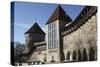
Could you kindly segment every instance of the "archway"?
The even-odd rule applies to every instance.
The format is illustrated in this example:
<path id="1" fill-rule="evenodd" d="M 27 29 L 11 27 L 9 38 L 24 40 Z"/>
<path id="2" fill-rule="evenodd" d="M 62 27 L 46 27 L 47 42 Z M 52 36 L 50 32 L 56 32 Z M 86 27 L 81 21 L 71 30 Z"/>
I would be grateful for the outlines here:
<path id="1" fill-rule="evenodd" d="M 75 60 L 76 62 L 76 53 L 77 52 L 73 51 L 73 58 L 72 56 L 74 62 Z"/>
<path id="2" fill-rule="evenodd" d="M 88 60 L 87 55 L 86 49 L 84 47 L 83 52 L 83 61 L 87 61 Z"/>
<path id="3" fill-rule="evenodd" d="M 89 54 L 89 60 L 92 61 L 94 60 L 94 56 L 95 52 L 93 48 L 91 46 Z"/>
<path id="4" fill-rule="evenodd" d="M 62 53 L 62 60 L 60 61 L 64 61 L 65 59 L 65 55 L 66 54 Z"/>
<path id="5" fill-rule="evenodd" d="M 69 50 L 66 56 L 66 60 L 70 60 L 70 53 Z"/>
<path id="6" fill-rule="evenodd" d="M 81 53 L 79 49 L 78 52 L 78 61 L 82 61 Z"/>

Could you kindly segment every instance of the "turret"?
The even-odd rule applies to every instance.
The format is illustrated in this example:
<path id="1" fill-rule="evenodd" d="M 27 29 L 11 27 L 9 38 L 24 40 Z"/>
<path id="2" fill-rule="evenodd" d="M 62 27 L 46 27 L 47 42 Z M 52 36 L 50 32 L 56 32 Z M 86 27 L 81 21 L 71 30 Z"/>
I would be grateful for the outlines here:
<path id="1" fill-rule="evenodd" d="M 27 50 L 29 52 L 34 46 L 35 41 L 36 42 L 40 42 L 45 41 L 45 34 L 38 24 L 36 23 L 34 23 L 31 28 L 29 28 L 25 33 L 24 32 L 26 45 L 25 50 Z"/>

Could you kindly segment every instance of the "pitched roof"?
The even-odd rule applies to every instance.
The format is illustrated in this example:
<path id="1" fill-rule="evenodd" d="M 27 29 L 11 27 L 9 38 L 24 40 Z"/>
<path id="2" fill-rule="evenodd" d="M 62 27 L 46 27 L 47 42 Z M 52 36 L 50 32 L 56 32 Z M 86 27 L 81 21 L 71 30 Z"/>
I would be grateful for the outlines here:
<path id="1" fill-rule="evenodd" d="M 29 30 L 24 33 L 24 34 L 31 33 L 35 33 L 46 34 L 44 32 L 37 23 L 34 23 L 30 29 L 27 29 Z"/>
<path id="2" fill-rule="evenodd" d="M 68 21 L 72 21 L 72 20 L 68 15 L 67 13 L 67 16 L 63 8 L 59 5 L 58 5 L 56 9 L 55 9 L 53 13 L 48 20 L 46 24 L 50 23 L 55 20 L 59 19 Z"/>

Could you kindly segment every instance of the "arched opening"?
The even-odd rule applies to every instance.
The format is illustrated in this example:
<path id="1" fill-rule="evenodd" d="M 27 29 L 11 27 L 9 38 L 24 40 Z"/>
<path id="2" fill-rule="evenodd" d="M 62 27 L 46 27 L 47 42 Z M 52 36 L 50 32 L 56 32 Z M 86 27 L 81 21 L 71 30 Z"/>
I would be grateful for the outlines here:
<path id="1" fill-rule="evenodd" d="M 52 58 L 51 62 L 55 62 L 54 57 L 53 55 Z"/>
<path id="2" fill-rule="evenodd" d="M 61 56 L 62 57 L 61 61 L 64 61 L 65 59 L 65 54 L 63 52 Z"/>
<path id="3" fill-rule="evenodd" d="M 87 55 L 86 49 L 84 47 L 83 52 L 83 61 L 87 61 L 88 60 Z"/>
<path id="4" fill-rule="evenodd" d="M 89 60 L 92 61 L 94 60 L 94 56 L 95 52 L 93 48 L 91 46 L 89 54 Z"/>
<path id="5" fill-rule="evenodd" d="M 78 61 L 82 61 L 81 53 L 79 49 L 78 52 Z"/>
<path id="6" fill-rule="evenodd" d="M 76 53 L 77 52 L 73 51 L 73 61 L 76 61 Z"/>
<path id="7" fill-rule="evenodd" d="M 66 56 L 66 60 L 70 60 L 70 53 L 69 50 Z"/>
<path id="8" fill-rule="evenodd" d="M 46 56 L 43 58 L 44 62 L 48 61 L 47 60 L 47 57 Z"/>

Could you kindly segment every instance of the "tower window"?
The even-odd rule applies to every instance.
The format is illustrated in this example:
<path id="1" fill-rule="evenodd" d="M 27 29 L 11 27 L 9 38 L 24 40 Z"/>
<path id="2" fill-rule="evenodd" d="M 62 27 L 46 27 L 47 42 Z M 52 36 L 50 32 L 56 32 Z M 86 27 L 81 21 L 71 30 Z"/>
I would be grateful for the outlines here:
<path id="1" fill-rule="evenodd" d="M 51 49 L 56 48 L 57 44 L 56 43 L 56 38 L 57 40 L 56 35 L 57 35 L 56 32 L 56 26 L 55 22 L 48 24 L 48 48 Z"/>
<path id="2" fill-rule="evenodd" d="M 29 34 L 29 38 L 30 37 L 33 35 Z"/>

